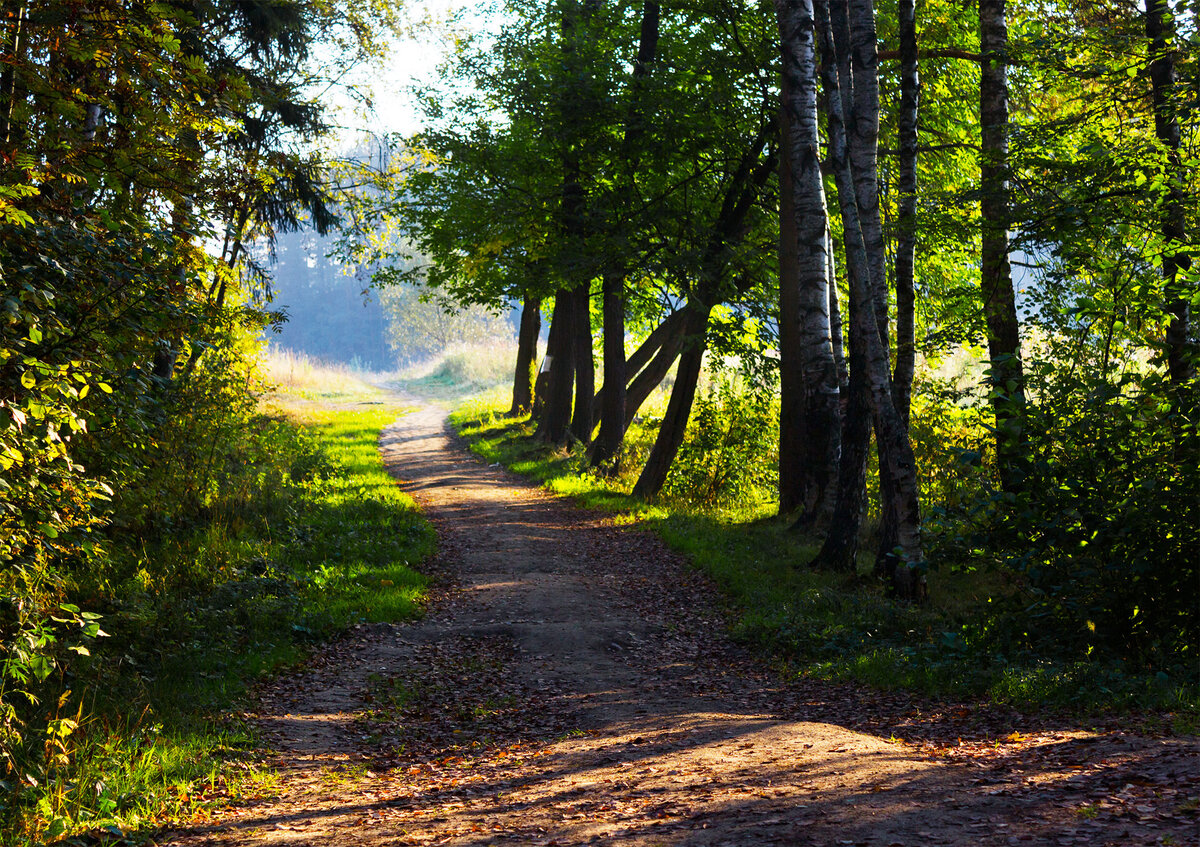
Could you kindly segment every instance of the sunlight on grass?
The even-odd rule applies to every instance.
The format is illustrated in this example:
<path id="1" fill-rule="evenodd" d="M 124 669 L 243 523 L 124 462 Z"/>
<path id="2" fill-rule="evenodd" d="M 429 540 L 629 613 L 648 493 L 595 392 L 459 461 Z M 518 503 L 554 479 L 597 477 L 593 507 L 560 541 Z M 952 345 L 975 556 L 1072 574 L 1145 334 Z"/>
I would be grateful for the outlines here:
<path id="1" fill-rule="evenodd" d="M 271 793 L 277 777 L 257 763 L 255 735 L 236 710 L 249 681 L 301 660 L 320 642 L 356 623 L 409 620 L 422 614 L 426 580 L 415 568 L 433 552 L 435 537 L 411 498 L 388 476 L 377 448 L 380 430 L 408 410 L 353 373 L 292 356 L 268 358 L 270 368 L 290 367 L 289 387 L 264 399 L 269 416 L 261 419 L 271 447 L 261 457 L 279 467 L 259 471 L 260 488 L 243 492 L 235 510 L 214 509 L 211 522 L 178 535 L 172 547 L 156 554 L 177 557 L 182 568 L 194 557 L 197 571 L 224 570 L 229 576 L 179 610 L 179 632 L 163 632 L 161 655 L 138 658 L 138 673 L 127 678 L 111 669 L 112 692 L 96 691 L 92 717 L 75 730 L 69 768 L 61 767 L 44 787 L 38 809 L 12 817 L 24 829 L 0 832 L 3 844 L 34 845 L 85 829 L 130 835 L 172 822 L 202 822 L 219 805 Z M 127 714 L 129 698 L 146 704 L 139 713 Z"/>
<path id="2" fill-rule="evenodd" d="M 996 651 L 989 604 L 1015 594 L 1011 579 L 987 570 L 939 572 L 932 578 L 931 602 L 916 608 L 889 600 L 872 574 L 873 550 L 864 542 L 856 574 L 817 572 L 807 568 L 819 546 L 778 517 L 773 501 L 758 495 L 705 508 L 662 496 L 650 504 L 628 495 L 654 435 L 654 409 L 628 432 L 628 452 L 619 475 L 609 478 L 588 469 L 583 451 L 544 446 L 533 441 L 534 424 L 505 416 L 507 396 L 467 400 L 449 416 L 451 423 L 474 452 L 490 463 L 498 462 L 585 507 L 611 512 L 613 522 L 653 531 L 715 581 L 727 602 L 733 635 L 780 661 L 786 673 L 835 680 L 854 680 L 885 689 L 903 689 L 952 698 L 979 697 L 1023 707 L 1052 706 L 1081 709 L 1159 707 L 1194 716 L 1199 711 L 1195 690 L 1172 679 L 1149 679 L 1121 668 L 1095 663 L 1053 663 L 1016 649 L 1003 654 Z"/>

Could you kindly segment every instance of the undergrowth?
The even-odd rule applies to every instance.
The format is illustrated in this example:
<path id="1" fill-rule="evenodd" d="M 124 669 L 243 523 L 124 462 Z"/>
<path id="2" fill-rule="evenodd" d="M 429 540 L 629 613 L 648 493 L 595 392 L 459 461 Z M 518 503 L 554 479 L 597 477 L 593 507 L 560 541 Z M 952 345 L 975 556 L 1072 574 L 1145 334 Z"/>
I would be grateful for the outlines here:
<path id="1" fill-rule="evenodd" d="M 857 574 L 845 575 L 813 571 L 804 566 L 816 554 L 816 546 L 775 514 L 772 490 L 739 481 L 725 497 L 714 497 L 711 482 L 719 472 L 688 461 L 686 446 L 661 497 L 649 504 L 628 495 L 653 436 L 654 419 L 633 426 L 622 472 L 612 478 L 589 471 L 581 450 L 556 449 L 535 443 L 529 420 L 504 417 L 502 402 L 475 401 L 464 404 L 451 417 L 452 424 L 474 452 L 490 462 L 499 462 L 586 507 L 613 511 L 617 522 L 634 524 L 654 532 L 714 579 L 728 600 L 734 635 L 777 659 L 788 673 L 834 680 L 854 680 L 887 689 L 905 689 L 936 697 L 983 699 L 1024 709 L 1055 708 L 1089 715 L 1111 710 L 1151 709 L 1174 714 L 1178 727 L 1194 727 L 1200 714 L 1197 686 L 1186 668 L 1138 668 L 1111 656 L 1072 657 L 1030 647 L 1031 638 L 997 622 L 1008 618 L 1016 592 L 1010 576 L 996 569 L 945 568 L 931 575 L 929 603 L 915 608 L 888 599 L 872 575 L 869 556 L 861 555 Z M 717 421 L 705 419 L 705 432 L 697 436 L 695 415 L 688 438 L 712 440 Z M 694 450 L 711 464 L 715 450 Z M 679 496 L 687 489 L 702 491 L 701 498 Z M 755 464 L 734 450 L 735 462 Z"/>
<path id="2" fill-rule="evenodd" d="M 4 739 L 10 775 L 0 787 L 0 844 L 43 844 L 77 833 L 145 834 L 166 823 L 202 820 L 214 804 L 273 790 L 273 776 L 254 764 L 251 732 L 238 717 L 237 705 L 249 682 L 298 661 L 317 643 L 358 622 L 408 619 L 421 614 L 424 580 L 414 568 L 434 549 L 432 530 L 384 470 L 377 448 L 378 431 L 404 410 L 380 401 L 367 385 L 337 385 L 341 406 L 330 409 L 306 401 L 266 412 L 250 410 L 238 420 L 239 432 L 214 445 L 211 475 L 191 510 L 166 509 L 151 481 L 116 505 L 103 550 L 72 572 L 63 587 L 65 600 L 96 611 L 85 618 L 95 629 L 71 663 L 26 686 L 41 705 L 40 717 L 24 713 L 25 736 Z"/>

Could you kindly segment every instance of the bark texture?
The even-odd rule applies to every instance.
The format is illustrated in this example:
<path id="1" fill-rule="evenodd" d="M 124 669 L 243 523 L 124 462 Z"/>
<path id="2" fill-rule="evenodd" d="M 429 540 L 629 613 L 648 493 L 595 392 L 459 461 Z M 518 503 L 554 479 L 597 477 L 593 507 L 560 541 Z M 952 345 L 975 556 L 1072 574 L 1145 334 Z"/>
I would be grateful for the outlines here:
<path id="1" fill-rule="evenodd" d="M 785 374 L 782 388 L 780 452 L 781 510 L 802 509 L 805 522 L 825 526 L 832 514 L 836 491 L 838 458 L 840 447 L 839 386 L 830 318 L 828 217 L 821 171 L 817 104 L 816 41 L 812 0 L 778 0 L 776 6 L 782 52 L 782 120 L 781 191 L 781 209 L 791 214 L 790 225 L 781 224 L 781 237 L 790 243 L 780 245 L 781 371 Z"/>
<path id="2" fill-rule="evenodd" d="M 870 273 L 871 263 L 863 233 L 853 169 L 849 154 L 829 9 L 827 0 L 813 0 L 823 42 L 822 78 L 829 108 L 829 159 L 835 178 L 844 234 L 850 292 L 852 367 L 857 355 L 861 355 L 863 377 L 880 447 L 881 463 L 887 465 L 895 508 L 897 549 L 900 561 L 891 575 L 891 585 L 898 596 L 910 602 L 922 599 L 926 587 L 919 566 L 924 559 L 920 530 L 919 494 L 915 463 L 907 433 L 901 423 L 892 399 L 889 352 L 880 334 Z"/>

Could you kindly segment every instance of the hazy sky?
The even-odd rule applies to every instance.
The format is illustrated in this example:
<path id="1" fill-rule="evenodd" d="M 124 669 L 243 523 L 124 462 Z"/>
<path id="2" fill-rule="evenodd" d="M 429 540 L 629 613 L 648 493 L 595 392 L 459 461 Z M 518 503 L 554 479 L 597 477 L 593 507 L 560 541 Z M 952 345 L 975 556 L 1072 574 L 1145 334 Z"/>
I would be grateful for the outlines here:
<path id="1" fill-rule="evenodd" d="M 379 132 L 410 134 L 420 129 L 418 112 L 409 90 L 415 82 L 432 79 L 435 70 L 453 47 L 453 38 L 446 24 L 447 17 L 458 9 L 475 5 L 462 0 L 423 0 L 406 4 L 407 17 L 414 22 L 411 36 L 398 40 L 393 46 L 390 57 L 379 67 L 358 69 L 354 83 L 371 91 L 374 104 L 374 114 L 369 116 L 356 115 L 348 108 L 350 100 L 343 95 L 332 94 L 331 98 L 342 112 L 342 122 L 347 128 L 346 136 L 351 137 L 363 129 Z M 460 22 L 459 29 L 472 27 L 472 15 L 466 14 Z"/>

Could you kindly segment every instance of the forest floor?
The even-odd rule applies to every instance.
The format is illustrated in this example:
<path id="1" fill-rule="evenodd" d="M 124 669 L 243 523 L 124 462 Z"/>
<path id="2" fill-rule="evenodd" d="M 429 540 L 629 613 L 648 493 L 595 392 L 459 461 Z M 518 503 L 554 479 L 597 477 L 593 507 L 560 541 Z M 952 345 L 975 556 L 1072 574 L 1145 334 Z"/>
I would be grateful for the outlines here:
<path id="1" fill-rule="evenodd" d="M 1200 742 L 1195 738 L 1154 737 L 1123 729 L 1118 721 L 1084 729 L 1061 717 L 1020 715 L 978 704 L 938 704 L 895 693 L 809 680 L 782 682 L 779 674 L 726 639 L 720 602 L 711 586 L 656 537 L 578 508 L 472 456 L 447 429 L 443 411 L 426 407 L 386 428 L 380 443 L 389 469 L 419 502 L 439 533 L 439 553 L 426 567 L 437 582 L 427 616 L 413 625 L 361 625 L 317 654 L 304 668 L 260 686 L 250 718 L 266 740 L 265 764 L 280 773 L 274 792 L 221 810 L 212 821 L 160 834 L 159 845 L 736 845 L 1200 845 Z"/>

